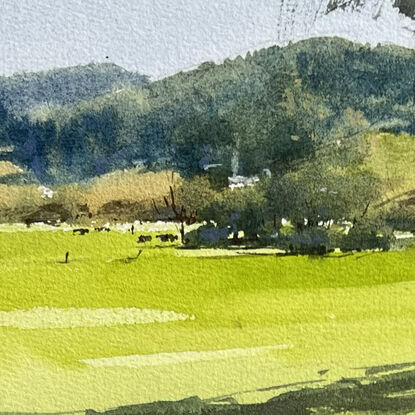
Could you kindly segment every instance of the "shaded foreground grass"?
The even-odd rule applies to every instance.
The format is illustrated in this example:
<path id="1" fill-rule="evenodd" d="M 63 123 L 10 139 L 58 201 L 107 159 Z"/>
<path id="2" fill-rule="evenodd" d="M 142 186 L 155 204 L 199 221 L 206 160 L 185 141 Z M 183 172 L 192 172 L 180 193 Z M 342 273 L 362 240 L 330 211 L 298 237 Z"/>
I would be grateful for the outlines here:
<path id="1" fill-rule="evenodd" d="M 23 330 L 12 327 L 0 327 L 0 391 L 0 411 L 51 412 L 81 410 L 87 408 L 101 410 L 122 405 L 161 400 L 175 400 L 195 395 L 203 399 L 218 396 L 231 396 L 240 404 L 256 405 L 243 407 L 229 405 L 215 410 L 245 413 L 309 413 L 299 405 L 297 412 L 289 412 L 289 401 L 317 404 L 339 397 L 340 401 L 360 402 L 370 391 L 371 380 L 337 383 L 341 377 L 361 377 L 361 371 L 353 368 L 415 361 L 414 343 L 415 335 L 415 250 L 374 254 L 365 253 L 339 258 L 256 256 L 226 256 L 204 257 L 201 250 L 197 256 L 183 256 L 174 248 L 147 247 L 135 262 L 122 261 L 137 254 L 136 236 L 112 232 L 75 236 L 66 231 L 0 233 L 0 309 L 4 311 L 33 309 L 37 307 L 74 308 L 91 308 L 131 307 L 170 310 L 195 316 L 194 320 L 160 323 L 85 327 Z M 284 344 L 291 347 L 254 356 L 166 365 L 91 367 L 82 361 L 121 356 L 251 348 Z M 310 391 L 287 387 L 270 403 L 260 403 L 275 396 L 275 390 L 263 391 L 273 385 L 293 384 L 317 379 L 321 382 Z M 392 374 L 382 384 L 391 393 L 396 392 L 391 382 L 397 374 Z M 408 371 L 409 378 L 404 381 L 406 390 L 413 388 L 413 373 Z M 410 394 L 393 401 L 405 403 L 412 403 Z M 61 263 L 66 251 L 70 251 L 70 264 Z M 363 410 L 363 403 L 358 406 L 343 406 L 349 410 Z M 373 382 L 373 391 L 384 391 L 377 384 Z M 256 412 L 272 406 L 274 412 Z M 250 393 L 234 394 L 248 389 Z"/>
<path id="2" fill-rule="evenodd" d="M 106 411 L 105 415 L 142 415 L 146 414 L 163 415 L 187 414 L 192 415 L 216 414 L 221 415 L 235 415 L 239 414 L 260 415 L 305 415 L 318 414 L 322 415 L 337 414 L 402 414 L 410 414 L 415 407 L 415 370 L 380 375 L 379 377 L 344 378 L 327 386 L 314 388 L 306 387 L 300 390 L 282 394 L 263 403 L 242 405 L 230 397 L 217 402 L 203 401 L 196 397 L 191 398 L 177 402 L 157 402 L 149 404 L 129 406 Z M 98 412 L 87 410 L 85 415 L 94 415 Z"/>

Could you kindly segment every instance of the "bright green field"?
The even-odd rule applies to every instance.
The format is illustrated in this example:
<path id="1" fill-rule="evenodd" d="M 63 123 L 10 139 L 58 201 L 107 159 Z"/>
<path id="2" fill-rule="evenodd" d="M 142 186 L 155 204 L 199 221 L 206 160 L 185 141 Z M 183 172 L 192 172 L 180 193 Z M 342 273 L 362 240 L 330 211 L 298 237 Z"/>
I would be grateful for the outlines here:
<path id="1" fill-rule="evenodd" d="M 36 307 L 91 308 L 131 307 L 170 310 L 195 316 L 194 320 L 176 322 L 54 329 L 22 329 L 0 326 L 0 411 L 70 411 L 88 408 L 101 409 L 122 405 L 162 399 L 177 399 L 193 395 L 203 398 L 308 380 L 331 381 L 340 377 L 358 375 L 358 367 L 415 361 L 415 249 L 385 253 L 364 253 L 352 256 L 323 258 L 240 255 L 230 256 L 218 251 L 218 256 L 203 256 L 203 251 L 185 251 L 172 248 L 148 247 L 137 260 L 127 263 L 124 259 L 137 253 L 136 236 L 118 233 L 92 233 L 82 237 L 60 232 L 0 232 L 0 311 L 29 310 Z M 80 360 L 107 357 L 164 353 L 250 348 L 283 344 L 287 347 L 239 356 L 182 362 L 173 359 L 170 363 L 157 364 L 157 357 L 151 365 L 96 367 L 85 364 Z M 245 393 L 237 396 L 237 400 L 249 402 L 268 398 L 262 393 Z M 66 250 L 70 252 L 70 264 L 62 264 Z M 331 369 L 323 377 L 316 372 Z"/>

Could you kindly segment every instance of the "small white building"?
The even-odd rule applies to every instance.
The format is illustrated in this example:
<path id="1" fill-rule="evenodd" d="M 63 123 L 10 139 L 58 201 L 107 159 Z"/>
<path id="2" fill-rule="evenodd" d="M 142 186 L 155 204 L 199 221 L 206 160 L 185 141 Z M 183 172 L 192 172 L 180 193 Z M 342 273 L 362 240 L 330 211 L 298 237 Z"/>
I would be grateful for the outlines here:
<path id="1" fill-rule="evenodd" d="M 233 189 L 236 188 L 241 188 L 255 185 L 258 181 L 259 183 L 259 177 L 257 176 L 245 177 L 246 176 L 235 175 L 237 176 L 228 177 L 229 188 Z"/>

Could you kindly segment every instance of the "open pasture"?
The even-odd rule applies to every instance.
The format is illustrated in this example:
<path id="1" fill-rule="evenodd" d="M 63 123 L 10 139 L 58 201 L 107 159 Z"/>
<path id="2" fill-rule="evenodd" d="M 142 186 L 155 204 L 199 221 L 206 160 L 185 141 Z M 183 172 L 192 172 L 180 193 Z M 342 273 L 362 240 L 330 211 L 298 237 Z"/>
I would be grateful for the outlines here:
<path id="1" fill-rule="evenodd" d="M 266 391 L 257 389 L 312 380 L 318 386 L 345 376 L 359 376 L 362 367 L 415 361 L 415 250 L 322 257 L 263 255 L 240 251 L 226 256 L 223 251 L 187 251 L 156 242 L 138 245 L 136 235 L 118 232 L 92 232 L 83 236 L 61 231 L 47 232 L 20 232 L 0 232 L 0 411 L 54 412 L 104 408 L 163 399 L 179 399 L 194 395 L 204 398 L 231 395 L 240 402 L 262 401 L 285 389 Z M 69 252 L 69 263 L 64 264 L 65 252 Z M 139 248 L 144 251 L 135 259 Z"/>

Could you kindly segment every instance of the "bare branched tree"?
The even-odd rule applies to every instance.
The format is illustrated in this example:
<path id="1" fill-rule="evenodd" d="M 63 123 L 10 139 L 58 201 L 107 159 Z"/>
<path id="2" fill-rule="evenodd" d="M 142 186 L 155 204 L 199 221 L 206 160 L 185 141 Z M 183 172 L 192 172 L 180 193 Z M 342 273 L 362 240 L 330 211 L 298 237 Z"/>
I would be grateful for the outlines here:
<path id="1" fill-rule="evenodd" d="M 181 241 L 184 245 L 186 243 L 185 236 L 185 225 L 189 226 L 197 222 L 197 211 L 187 208 L 183 205 L 177 206 L 174 191 L 172 186 L 169 186 L 169 197 L 165 196 L 163 197 L 165 206 L 170 212 L 167 216 L 162 218 L 162 220 L 167 221 L 171 221 L 179 224 L 180 226 L 179 230 L 180 232 Z M 161 214 L 161 210 L 153 199 L 153 206 L 156 212 L 160 216 Z"/>

